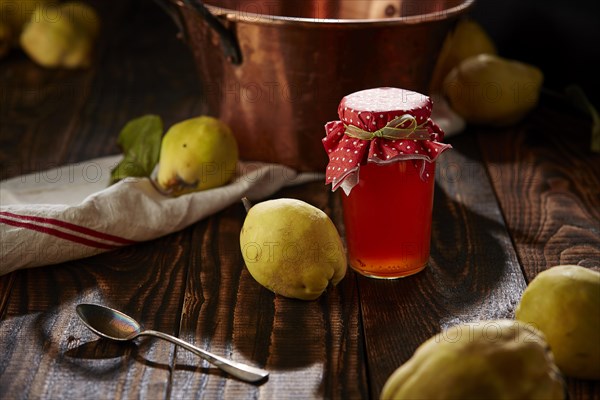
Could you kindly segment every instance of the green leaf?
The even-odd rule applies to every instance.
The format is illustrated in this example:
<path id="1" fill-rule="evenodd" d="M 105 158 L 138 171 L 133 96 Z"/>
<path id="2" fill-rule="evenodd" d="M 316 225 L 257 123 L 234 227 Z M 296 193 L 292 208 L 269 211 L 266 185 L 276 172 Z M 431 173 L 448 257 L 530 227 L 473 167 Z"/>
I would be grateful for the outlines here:
<path id="1" fill-rule="evenodd" d="M 151 174 L 159 159 L 162 134 L 163 134 L 163 124 L 161 118 L 155 115 L 145 115 L 128 122 L 121 131 L 118 138 L 118 143 L 121 147 L 124 153 L 124 158 L 111 172 L 111 184 L 115 183 L 120 180 L 127 177 L 147 177 Z"/>
<path id="2" fill-rule="evenodd" d="M 591 142 L 591 150 L 594 152 L 600 153 L 600 116 L 583 91 L 579 86 L 571 85 L 566 88 L 565 91 L 572 103 L 582 111 L 590 115 L 592 119 Z"/>

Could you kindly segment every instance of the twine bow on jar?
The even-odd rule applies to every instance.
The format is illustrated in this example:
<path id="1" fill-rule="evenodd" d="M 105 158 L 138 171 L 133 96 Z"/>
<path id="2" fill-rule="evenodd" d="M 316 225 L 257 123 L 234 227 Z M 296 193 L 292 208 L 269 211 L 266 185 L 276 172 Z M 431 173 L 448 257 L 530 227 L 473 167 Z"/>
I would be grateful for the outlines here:
<path id="1" fill-rule="evenodd" d="M 427 128 L 425 123 L 418 125 L 416 118 L 409 114 L 405 114 L 390 121 L 387 125 L 380 129 L 373 132 L 366 131 L 353 125 L 344 124 L 346 135 L 353 138 L 370 141 L 376 138 L 380 138 L 392 140 L 402 139 L 421 140 L 431 140 L 431 133 Z M 407 127 L 403 127 L 407 122 L 411 122 Z"/>

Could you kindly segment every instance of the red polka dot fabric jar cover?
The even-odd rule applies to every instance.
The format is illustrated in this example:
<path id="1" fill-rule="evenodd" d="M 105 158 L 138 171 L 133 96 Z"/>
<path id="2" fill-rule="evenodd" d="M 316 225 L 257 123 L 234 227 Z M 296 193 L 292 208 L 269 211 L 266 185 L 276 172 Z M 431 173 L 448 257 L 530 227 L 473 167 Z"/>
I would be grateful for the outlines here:
<path id="1" fill-rule="evenodd" d="M 344 97 L 341 101 L 338 108 L 339 121 L 332 121 L 325 124 L 326 136 L 323 140 L 323 145 L 329 156 L 329 162 L 326 172 L 326 184 L 332 184 L 333 192 L 341 186 L 347 195 L 358 182 L 360 166 L 365 163 L 387 164 L 399 161 L 414 160 L 413 167 L 421 169 L 421 178 L 425 180 L 429 178 L 426 169 L 426 165 L 435 161 L 440 154 L 452 146 L 442 143 L 444 133 L 431 119 L 432 101 L 428 96 L 408 90 L 387 87 L 359 91 Z"/>

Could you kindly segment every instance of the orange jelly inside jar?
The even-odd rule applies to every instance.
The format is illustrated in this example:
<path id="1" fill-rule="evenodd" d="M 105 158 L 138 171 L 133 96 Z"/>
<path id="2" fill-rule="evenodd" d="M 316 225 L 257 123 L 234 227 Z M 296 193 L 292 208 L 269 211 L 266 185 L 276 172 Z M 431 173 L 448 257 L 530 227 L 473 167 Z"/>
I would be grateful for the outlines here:
<path id="1" fill-rule="evenodd" d="M 361 274 L 371 277 L 387 279 L 404 277 L 421 271 L 428 263 L 430 247 L 434 184 L 435 163 L 411 160 L 385 164 L 368 163 L 360 167 L 360 178 L 358 184 L 353 187 L 349 195 L 342 194 L 342 201 L 346 231 L 346 237 L 350 266 Z"/>

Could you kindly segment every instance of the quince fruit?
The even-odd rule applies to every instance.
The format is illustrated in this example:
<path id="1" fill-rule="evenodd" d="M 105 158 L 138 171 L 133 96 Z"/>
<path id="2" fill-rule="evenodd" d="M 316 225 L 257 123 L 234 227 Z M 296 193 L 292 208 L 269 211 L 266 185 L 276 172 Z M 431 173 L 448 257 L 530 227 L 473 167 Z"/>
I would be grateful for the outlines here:
<path id="1" fill-rule="evenodd" d="M 94 9 L 82 3 L 72 2 L 53 7 L 40 6 L 35 9 L 29 21 L 25 26 L 20 36 L 20 44 L 24 51 L 39 65 L 50 68 L 57 67 L 73 68 L 88 67 L 91 63 L 93 44 L 99 31 L 99 19 Z"/>
<path id="2" fill-rule="evenodd" d="M 417 349 L 412 357 L 389 377 L 382 390 L 381 399 L 523 399 L 565 399 L 564 384 L 541 332 L 526 324 L 510 320 L 496 320 L 454 326 L 429 339 Z"/>
<path id="3" fill-rule="evenodd" d="M 313 300 L 319 297 L 329 285 L 336 285 L 346 274 L 347 264 L 345 252 L 339 235 L 332 221 L 322 210 L 300 200 L 283 198 L 259 203 L 250 208 L 241 230 L 240 241 L 242 255 L 249 272 L 257 282 L 277 294 L 287 297 L 305 300 Z"/>
<path id="4" fill-rule="evenodd" d="M 172 126 L 163 137 L 161 145 L 157 178 L 157 183 L 162 190 L 170 194 L 178 195 L 194 191 L 210 189 L 226 184 L 233 178 L 238 160 L 238 150 L 236 141 L 230 129 L 226 124 L 215 118 L 206 116 L 201 116 L 180 122 Z"/>
<path id="5" fill-rule="evenodd" d="M 437 92 L 441 89 L 442 83 L 449 72 L 467 58 L 481 54 L 497 54 L 496 48 L 492 40 L 480 24 L 468 18 L 464 18 L 459 21 L 454 30 L 449 33 L 446 37 L 439 55 L 434 71 L 431 84 L 431 92 Z"/>
<path id="6" fill-rule="evenodd" d="M 536 67 L 521 62 L 505 59 L 497 56 L 486 54 L 481 54 L 464 60 L 448 74 L 443 83 L 444 93 L 448 98 L 452 108 L 468 122 L 498 126 L 505 126 L 513 124 L 520 120 L 537 104 L 543 80 L 543 73 Z"/>
<path id="7" fill-rule="evenodd" d="M 573 265 L 563 265 L 551 268 L 538 274 L 530 283 L 524 292 L 515 314 L 518 320 L 531 324 L 543 332 L 554 354 L 558 367 L 568 376 L 586 379 L 600 379 L 600 272 Z"/>

